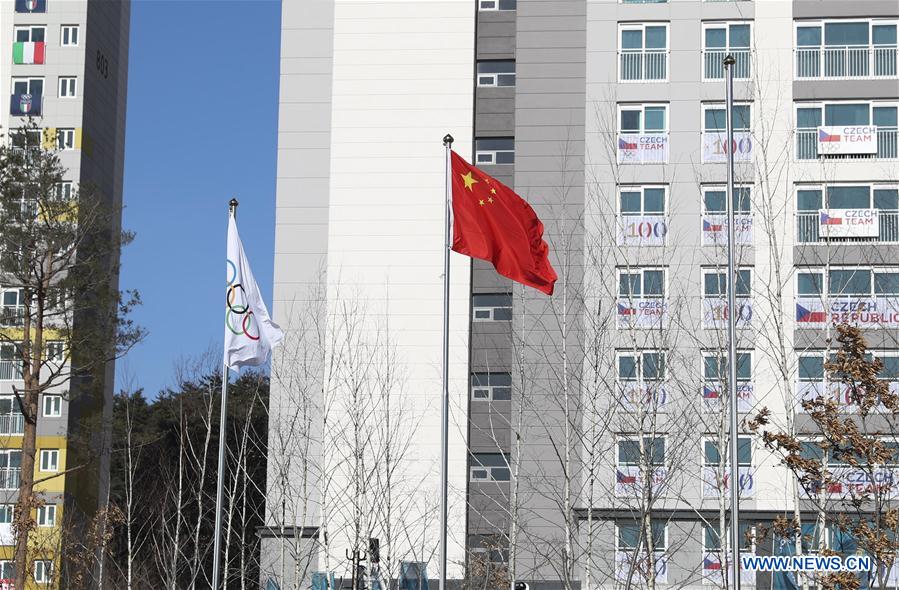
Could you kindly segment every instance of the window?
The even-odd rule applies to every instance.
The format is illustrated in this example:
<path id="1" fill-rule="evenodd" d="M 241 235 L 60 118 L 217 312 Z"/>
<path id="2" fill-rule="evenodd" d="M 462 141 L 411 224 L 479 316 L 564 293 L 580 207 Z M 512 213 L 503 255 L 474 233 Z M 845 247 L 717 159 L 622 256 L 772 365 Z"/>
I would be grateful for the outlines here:
<path id="1" fill-rule="evenodd" d="M 796 192 L 797 214 L 797 241 L 807 243 L 819 242 L 826 239 L 850 241 L 887 242 L 899 241 L 899 185 L 830 185 L 826 186 L 800 185 Z M 843 234 L 836 234 L 833 238 L 821 230 L 822 222 L 819 215 L 821 209 L 878 209 L 877 227 L 872 227 L 873 234 L 863 233 L 858 237 L 842 237 Z M 829 218 L 841 219 L 840 212 L 827 211 Z"/>
<path id="2" fill-rule="evenodd" d="M 645 163 L 649 162 L 662 163 L 667 162 L 668 156 L 668 129 L 667 104 L 618 104 L 618 163 Z"/>
<path id="3" fill-rule="evenodd" d="M 643 531 L 642 523 L 630 521 L 624 522 L 617 522 L 616 551 L 632 551 L 646 547 Z M 655 551 L 664 551 L 667 547 L 667 526 L 664 521 L 652 519 L 650 523 L 650 528 L 652 532 L 653 547 Z"/>
<path id="4" fill-rule="evenodd" d="M 703 269 L 703 293 L 706 298 L 724 298 L 727 294 L 727 272 L 714 269 Z M 736 286 L 735 296 L 739 298 L 751 297 L 751 269 L 737 269 Z"/>
<path id="5" fill-rule="evenodd" d="M 508 321 L 512 319 L 512 294 L 472 294 L 472 305 L 473 321 Z"/>
<path id="6" fill-rule="evenodd" d="M 661 381 L 665 379 L 665 353 L 658 351 L 643 351 L 638 353 L 628 352 L 619 352 L 617 362 L 617 375 L 620 382 L 641 380 L 646 381 Z"/>
<path id="7" fill-rule="evenodd" d="M 618 466 L 639 466 L 644 464 L 655 466 L 665 466 L 665 439 L 662 437 L 643 437 L 643 452 L 641 455 L 640 442 L 639 438 L 630 438 L 624 437 L 619 439 L 618 444 Z"/>
<path id="8" fill-rule="evenodd" d="M 45 560 L 36 560 L 34 563 L 34 579 L 37 584 L 50 584 L 52 577 L 52 562 Z"/>
<path id="9" fill-rule="evenodd" d="M 665 215 L 665 203 L 666 187 L 662 186 L 621 186 L 619 194 L 619 210 L 622 215 Z"/>
<path id="10" fill-rule="evenodd" d="M 704 79 L 711 80 L 723 79 L 725 72 L 723 61 L 727 55 L 732 55 L 736 60 L 733 67 L 735 79 L 749 79 L 751 70 L 750 63 L 750 51 L 751 27 L 749 23 L 707 23 L 703 25 L 704 31 L 704 44 L 703 53 L 704 57 L 703 74 Z"/>
<path id="11" fill-rule="evenodd" d="M 43 527 L 53 527 L 56 523 L 56 505 L 52 504 L 48 504 L 39 507 L 37 513 L 37 525 Z"/>
<path id="12" fill-rule="evenodd" d="M 5 289 L 0 292 L 0 296 L 2 296 L 2 315 L 0 315 L 0 325 L 7 326 L 22 326 L 24 321 L 25 307 L 24 309 L 23 291 L 20 287 L 19 288 Z"/>
<path id="13" fill-rule="evenodd" d="M 897 73 L 897 22 L 885 20 L 868 20 L 850 21 L 841 20 L 821 22 L 797 22 L 796 27 L 796 78 L 844 78 L 895 77 Z"/>
<path id="14" fill-rule="evenodd" d="M 11 103 L 10 104 L 10 114 L 17 116 L 37 116 L 42 115 L 43 95 L 43 86 L 44 82 L 43 78 L 13 78 Z"/>
<path id="15" fill-rule="evenodd" d="M 509 557 L 508 542 L 499 535 L 469 535 L 468 547 L 472 554 L 478 555 L 483 560 L 495 564 L 504 564 L 508 562 Z"/>
<path id="16" fill-rule="evenodd" d="M 877 378 L 880 379 L 894 382 L 899 381 L 899 355 L 879 353 L 875 355 L 882 363 L 883 365 L 880 372 L 878 373 Z"/>
<path id="17" fill-rule="evenodd" d="M 511 472 L 509 468 L 509 463 L 507 455 L 500 453 L 472 453 L 472 464 L 470 470 L 470 481 L 475 482 L 485 482 L 489 481 L 498 482 L 509 482 L 511 478 Z"/>
<path id="18" fill-rule="evenodd" d="M 40 470 L 46 472 L 57 472 L 59 469 L 59 449 L 44 449 L 40 451 Z"/>
<path id="19" fill-rule="evenodd" d="M 5 490 L 18 489 L 20 484 L 21 454 L 21 450 L 2 450 L 0 453 L 0 488 Z"/>
<path id="20" fill-rule="evenodd" d="M 619 106 L 619 132 L 629 134 L 661 134 L 667 132 L 667 104 L 628 104 Z"/>
<path id="21" fill-rule="evenodd" d="M 704 448 L 704 465 L 709 466 L 719 466 L 720 458 L 717 439 L 706 439 L 703 444 Z M 751 466 L 751 439 L 747 437 L 738 437 L 738 466 Z M 729 449 L 725 448 L 725 465 L 729 464 Z"/>
<path id="22" fill-rule="evenodd" d="M 79 43 L 79 29 L 78 25 L 64 25 L 60 28 L 61 32 L 60 45 L 64 47 L 76 47 Z"/>
<path id="23" fill-rule="evenodd" d="M 703 132 L 726 132 L 726 108 L 722 105 L 703 105 Z M 748 131 L 750 128 L 751 116 L 751 105 L 747 104 L 734 104 L 733 109 L 734 131 Z"/>
<path id="24" fill-rule="evenodd" d="M 719 528 L 716 524 L 710 525 L 705 523 L 704 528 L 704 540 L 703 547 L 705 552 L 716 552 L 721 550 L 721 546 L 719 532 Z M 739 537 L 741 545 L 741 551 L 749 552 L 753 551 L 752 541 L 752 537 L 751 533 L 753 529 L 752 525 L 748 523 L 741 523 Z M 730 548 L 730 534 L 728 530 L 726 534 L 727 538 L 727 547 Z"/>
<path id="25" fill-rule="evenodd" d="M 18 26 L 14 28 L 15 43 L 36 43 L 45 41 L 45 26 Z"/>
<path id="26" fill-rule="evenodd" d="M 511 400 L 512 384 L 512 378 L 511 373 L 505 372 L 492 372 L 490 373 L 473 373 L 471 377 L 471 399 L 474 401 L 507 401 Z"/>
<path id="27" fill-rule="evenodd" d="M 825 270 L 802 270 L 797 273 L 797 292 L 799 297 L 814 298 L 821 298 L 825 291 L 829 297 L 844 297 L 899 296 L 899 269 L 893 268 L 874 268 L 852 267 L 850 268 L 831 268 L 825 277 Z"/>
<path id="28" fill-rule="evenodd" d="M 43 398 L 43 417 L 61 417 L 62 396 L 56 395 L 45 394 Z"/>
<path id="29" fill-rule="evenodd" d="M 57 184 L 57 198 L 61 200 L 67 201 L 71 199 L 73 195 L 73 181 L 64 181 Z"/>
<path id="30" fill-rule="evenodd" d="M 632 24 L 620 25 L 620 32 L 619 36 L 620 50 L 619 78 L 621 82 L 636 81 L 667 81 L 668 40 L 668 23 L 660 24 Z"/>
<path id="31" fill-rule="evenodd" d="M 18 347 L 20 343 L 6 342 L 0 342 L 0 379 L 5 380 L 22 379 L 22 370 L 23 364 L 20 351 Z"/>
<path id="32" fill-rule="evenodd" d="M 477 85 L 480 87 L 510 87 L 515 86 L 516 75 L 515 74 L 515 62 L 511 60 L 503 61 L 479 61 L 477 64 Z"/>
<path id="33" fill-rule="evenodd" d="M 618 270 L 619 282 L 619 298 L 665 298 L 665 270 L 657 268 L 629 268 Z"/>
<path id="34" fill-rule="evenodd" d="M 703 200 L 703 209 L 705 214 L 722 215 L 726 215 L 726 190 L 724 187 L 710 186 L 706 186 L 702 188 Z M 733 196 L 733 206 L 735 215 L 747 215 L 751 214 L 751 188 L 744 186 L 735 186 Z"/>
<path id="35" fill-rule="evenodd" d="M 0 578 L 8 580 L 16 578 L 15 577 L 14 561 L 0 560 Z"/>
<path id="36" fill-rule="evenodd" d="M 13 94 L 19 95 L 24 94 L 39 95 L 43 95 L 43 90 L 44 78 L 13 78 Z"/>
<path id="37" fill-rule="evenodd" d="M 514 138 L 483 138 L 475 140 L 476 148 L 475 158 L 477 165 L 501 165 L 514 163 Z"/>
<path id="38" fill-rule="evenodd" d="M 57 149 L 64 150 L 70 150 L 75 149 L 75 129 L 67 129 L 59 128 L 57 131 Z"/>
<path id="39" fill-rule="evenodd" d="M 65 350 L 64 341 L 50 341 L 47 343 L 46 360 L 56 362 L 61 362 L 64 360 Z"/>
<path id="40" fill-rule="evenodd" d="M 24 428 L 24 419 L 19 402 L 14 396 L 0 396 L 0 435 L 19 435 L 23 434 Z"/>
<path id="41" fill-rule="evenodd" d="M 889 102 L 865 102 L 855 103 L 836 102 L 832 103 L 796 103 L 796 133 L 797 137 L 796 154 L 797 159 L 838 158 L 875 158 L 892 159 L 897 157 L 897 104 Z M 856 153 L 844 153 L 845 150 L 836 150 L 832 153 L 819 153 L 819 127 L 870 126 L 876 126 L 876 153 L 866 153 L 860 146 Z"/>
<path id="42" fill-rule="evenodd" d="M 59 77 L 59 98 L 72 98 L 76 97 L 76 77 Z"/>
<path id="43" fill-rule="evenodd" d="M 478 6 L 480 11 L 503 11 L 516 10 L 517 0 L 479 0 Z"/>
<path id="44" fill-rule="evenodd" d="M 727 355 L 719 352 L 703 353 L 703 375 L 706 382 L 718 383 L 722 383 L 726 381 L 728 376 L 727 364 Z M 737 366 L 737 382 L 749 382 L 752 378 L 752 361 L 750 352 L 737 352 L 736 358 Z"/>
<path id="45" fill-rule="evenodd" d="M 0 504 L 0 525 L 9 525 L 13 523 L 14 512 L 15 504 Z"/>

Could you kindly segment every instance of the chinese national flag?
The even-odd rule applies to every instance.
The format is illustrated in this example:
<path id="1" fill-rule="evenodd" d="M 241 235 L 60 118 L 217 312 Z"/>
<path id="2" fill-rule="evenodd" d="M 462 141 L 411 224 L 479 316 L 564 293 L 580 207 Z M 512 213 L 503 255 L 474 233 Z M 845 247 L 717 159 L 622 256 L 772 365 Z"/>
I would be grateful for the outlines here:
<path id="1" fill-rule="evenodd" d="M 459 253 L 491 262 L 498 273 L 515 281 L 552 295 L 557 276 L 548 259 L 548 246 L 543 239 L 544 226 L 528 203 L 506 186 L 469 164 L 456 153 L 451 152 L 453 227 L 454 231 L 452 249 Z"/>

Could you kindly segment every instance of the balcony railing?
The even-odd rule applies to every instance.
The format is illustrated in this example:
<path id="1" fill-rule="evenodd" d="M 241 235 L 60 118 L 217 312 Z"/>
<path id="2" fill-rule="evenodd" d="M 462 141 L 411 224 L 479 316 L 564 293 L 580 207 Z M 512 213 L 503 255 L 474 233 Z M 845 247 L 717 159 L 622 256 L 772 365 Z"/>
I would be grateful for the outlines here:
<path id="1" fill-rule="evenodd" d="M 829 159 L 899 159 L 899 134 L 896 127 L 877 127 L 877 154 L 818 154 L 818 130 L 814 128 L 796 129 L 796 159 L 801 160 L 812 160 L 821 157 Z"/>
<path id="2" fill-rule="evenodd" d="M 751 76 L 751 58 L 749 49 L 737 49 L 733 50 L 719 49 L 706 49 L 703 53 L 704 68 L 703 75 L 705 80 L 718 80 L 724 78 L 724 69 L 723 60 L 728 54 L 733 55 L 736 61 L 734 65 L 734 79 L 749 79 Z"/>
<path id="3" fill-rule="evenodd" d="M 6 360 L 2 360 L 0 363 L 0 380 L 15 380 L 22 379 L 22 365 L 20 361 Z"/>
<path id="4" fill-rule="evenodd" d="M 24 416 L 19 413 L 13 413 L 11 414 L 0 415 L 0 435 L 21 435 L 24 431 Z"/>
<path id="5" fill-rule="evenodd" d="M 899 242 L 899 211 L 880 209 L 878 215 L 879 230 L 877 237 L 865 237 L 839 238 L 840 242 L 865 243 Z M 813 212 L 800 212 L 796 214 L 797 226 L 797 243 L 824 243 L 829 240 L 820 235 L 820 214 L 817 210 Z"/>
<path id="6" fill-rule="evenodd" d="M 623 49 L 620 53 L 620 78 L 621 82 L 640 81 L 667 81 L 667 75 L 668 49 Z"/>
<path id="7" fill-rule="evenodd" d="M 5 305 L 0 307 L 0 326 L 9 327 L 21 327 L 24 323 L 24 318 L 25 310 L 24 306 L 17 306 Z"/>
<path id="8" fill-rule="evenodd" d="M 20 484 L 21 469 L 18 467 L 11 467 L 9 468 L 0 468 L 0 489 L 5 490 L 15 490 L 19 488 Z"/>
<path id="9" fill-rule="evenodd" d="M 865 46 L 848 45 L 842 46 L 808 47 L 796 49 L 796 79 L 831 78 L 836 79 L 881 78 L 897 77 L 897 63 L 899 56 L 899 49 L 895 46 Z"/>

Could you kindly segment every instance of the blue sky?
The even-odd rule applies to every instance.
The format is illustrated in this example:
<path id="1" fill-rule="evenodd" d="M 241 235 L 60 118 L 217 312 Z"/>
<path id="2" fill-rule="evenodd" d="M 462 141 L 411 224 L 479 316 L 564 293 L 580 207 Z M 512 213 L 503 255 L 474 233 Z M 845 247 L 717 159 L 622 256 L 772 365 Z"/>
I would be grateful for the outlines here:
<path id="1" fill-rule="evenodd" d="M 151 396 L 173 381 L 173 368 L 178 361 L 222 346 L 227 204 L 233 195 L 239 199 L 238 224 L 247 255 L 261 289 L 270 304 L 272 283 L 279 63 L 280 2 L 273 0 L 132 0 L 132 10 L 124 185 L 124 227 L 137 233 L 136 239 L 122 254 L 121 288 L 139 290 L 144 302 L 133 318 L 150 332 L 146 340 L 117 364 L 117 387 L 129 381 Z"/>

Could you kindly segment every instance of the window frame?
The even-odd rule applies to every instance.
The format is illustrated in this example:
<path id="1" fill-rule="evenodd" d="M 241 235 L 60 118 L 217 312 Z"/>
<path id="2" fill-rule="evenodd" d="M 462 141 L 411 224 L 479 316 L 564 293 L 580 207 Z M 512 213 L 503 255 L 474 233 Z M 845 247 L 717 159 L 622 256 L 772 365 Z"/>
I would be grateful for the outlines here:
<path id="1" fill-rule="evenodd" d="M 13 29 L 13 43 L 26 42 L 42 42 L 46 44 L 47 36 L 47 26 L 42 24 L 34 24 L 30 25 L 16 25 Z M 18 41 L 17 38 L 19 32 L 28 30 L 29 41 Z M 33 41 L 34 30 L 43 30 L 43 41 Z"/>
<path id="2" fill-rule="evenodd" d="M 76 24 L 64 25 L 66 24 L 60 26 L 60 47 L 78 47 L 80 44 L 80 25 Z M 65 33 L 68 29 L 70 33 L 69 37 L 70 41 L 69 43 L 65 42 Z M 71 32 L 73 29 L 75 33 L 75 43 L 70 42 L 72 38 Z"/>
<path id="3" fill-rule="evenodd" d="M 514 302 L 512 293 L 493 292 L 491 293 L 472 293 L 471 298 L 471 322 L 477 322 L 512 321 L 513 305 Z M 509 305 L 479 306 L 475 305 L 475 298 L 481 296 L 507 296 L 509 299 Z M 507 319 L 495 319 L 496 310 L 505 310 L 508 308 L 510 317 Z M 478 313 L 489 309 L 489 315 L 486 317 L 478 317 Z"/>
<path id="4" fill-rule="evenodd" d="M 56 148 L 61 151 L 69 151 L 76 150 L 76 128 L 56 128 L 57 137 L 56 138 Z M 71 141 L 69 143 L 69 137 Z"/>
<path id="5" fill-rule="evenodd" d="M 497 453 L 472 453 L 469 453 L 470 460 L 469 467 L 469 482 L 474 483 L 507 483 L 511 482 L 511 461 L 508 453 L 501 452 Z M 504 458 L 504 465 L 484 465 L 478 461 L 478 456 L 490 455 L 491 456 L 498 455 Z M 509 475 L 509 479 L 494 479 L 493 472 L 494 469 L 505 470 Z M 474 477 L 475 471 L 485 471 L 485 477 Z"/>
<path id="6" fill-rule="evenodd" d="M 616 381 L 618 384 L 643 382 L 644 383 L 662 383 L 666 382 L 668 369 L 667 364 L 668 360 L 667 355 L 667 350 L 661 349 L 639 349 L 635 355 L 633 350 L 617 350 L 615 358 Z M 645 365 L 644 357 L 650 354 L 654 354 L 659 356 L 660 361 L 657 366 L 661 366 L 661 376 L 658 375 L 659 371 L 657 369 L 655 377 L 646 377 L 643 373 L 643 368 Z M 635 377 L 631 378 L 622 376 L 620 361 L 623 358 L 633 358 L 635 363 Z"/>
<path id="7" fill-rule="evenodd" d="M 654 553 L 664 553 L 669 549 L 668 526 L 668 521 L 661 519 L 651 519 L 650 524 L 651 526 L 656 523 L 662 524 L 663 539 L 661 549 L 655 542 L 653 538 Z M 615 553 L 635 552 L 638 547 L 625 547 L 621 545 L 621 537 L 620 530 L 623 528 L 620 520 L 615 520 Z M 638 530 L 638 538 L 640 534 L 640 522 L 634 524 Z"/>
<path id="8" fill-rule="evenodd" d="M 476 63 L 476 84 L 478 88 L 514 88 L 517 82 L 516 65 L 515 60 L 478 60 Z M 500 63 L 506 64 L 511 62 L 512 68 L 512 72 L 481 72 L 480 70 L 482 65 L 491 64 L 498 64 Z M 511 76 L 512 84 L 499 84 L 500 76 Z M 493 80 L 492 83 L 484 84 L 481 80 L 482 76 L 486 77 L 491 76 Z"/>
<path id="9" fill-rule="evenodd" d="M 669 195 L 669 188 L 667 184 L 639 184 L 635 185 L 629 184 L 618 184 L 617 191 L 616 214 L 620 217 L 654 216 L 668 217 Z M 663 192 L 663 206 L 661 212 L 646 212 L 646 189 L 661 189 Z M 626 212 L 622 211 L 622 192 L 636 192 L 639 190 L 640 194 L 640 212 Z"/>
<path id="10" fill-rule="evenodd" d="M 45 76 L 15 76 L 11 78 L 11 94 L 23 94 L 16 92 L 15 87 L 16 83 L 20 83 L 25 82 L 28 86 L 26 94 L 35 94 L 31 87 L 32 82 L 41 82 L 41 90 L 40 94 L 42 97 L 45 93 L 46 85 L 46 80 Z"/>
<path id="11" fill-rule="evenodd" d="M 36 584 L 46 585 L 51 583 L 53 578 L 53 562 L 50 560 L 34 560 L 34 580 Z"/>
<path id="12" fill-rule="evenodd" d="M 55 504 L 49 503 L 38 507 L 36 517 L 36 522 L 38 527 L 47 528 L 56 527 L 57 505 Z"/>
<path id="13" fill-rule="evenodd" d="M 616 279 L 617 299 L 638 300 L 652 299 L 655 300 L 667 300 L 669 292 L 668 285 L 668 275 L 666 266 L 628 266 L 624 267 L 616 267 Z M 645 295 L 645 273 L 648 271 L 662 271 L 662 295 Z M 636 296 L 629 294 L 621 294 L 621 280 L 622 274 L 632 275 L 639 272 L 641 281 L 640 294 Z"/>
<path id="14" fill-rule="evenodd" d="M 702 22 L 701 47 L 701 77 L 703 81 L 713 81 L 718 82 L 725 77 L 707 77 L 706 60 L 705 56 L 711 52 L 733 55 L 736 52 L 746 52 L 751 56 L 753 52 L 755 27 L 752 20 L 711 20 Z M 735 25 L 745 25 L 749 27 L 749 45 L 745 47 L 731 47 L 731 27 Z M 706 30 L 725 28 L 725 47 L 707 47 Z M 751 64 L 748 77 L 739 75 L 740 67 L 740 58 L 737 58 L 737 63 L 734 69 L 734 80 L 746 80 L 751 79 Z"/>
<path id="15" fill-rule="evenodd" d="M 47 418 L 58 418 L 62 416 L 62 406 L 63 396 L 58 394 L 43 394 L 42 407 L 42 417 Z M 47 409 L 55 410 L 48 413 Z"/>
<path id="16" fill-rule="evenodd" d="M 617 103 L 617 118 L 616 122 L 617 132 L 620 135 L 668 135 L 670 132 L 670 103 L 662 102 L 638 102 L 634 103 Z M 647 130 L 646 125 L 646 108 L 664 108 L 664 130 Z M 640 113 L 640 129 L 636 131 L 622 129 L 622 112 L 627 111 L 637 111 L 638 109 Z"/>
<path id="17" fill-rule="evenodd" d="M 512 373 L 509 371 L 476 371 L 471 373 L 470 395 L 471 401 L 478 402 L 511 401 L 512 385 Z M 509 385 L 491 383 L 493 376 L 509 376 Z M 496 389 L 509 390 L 508 397 L 495 398 Z M 483 376 L 486 380 L 486 384 L 475 384 L 475 380 L 481 378 L 477 376 Z M 486 393 L 486 397 L 478 397 L 475 392 L 482 392 Z"/>
<path id="18" fill-rule="evenodd" d="M 65 99 L 74 99 L 78 97 L 77 88 L 77 76 L 58 76 L 58 98 Z M 70 94 L 64 94 L 63 92 L 64 86 Z"/>
<path id="19" fill-rule="evenodd" d="M 722 299 L 727 297 L 727 278 L 728 268 L 701 266 L 702 282 L 702 297 L 705 299 Z M 709 275 L 723 275 L 724 283 L 724 293 L 714 294 L 708 294 L 706 291 L 706 276 Z M 751 299 L 753 294 L 754 266 L 750 265 L 739 265 L 735 270 L 739 273 L 745 271 L 749 271 L 749 277 L 748 294 L 735 293 L 735 299 Z M 740 287 L 740 282 L 738 282 L 736 287 Z M 720 277 L 718 283 L 720 284 Z"/>
<path id="20" fill-rule="evenodd" d="M 515 159 L 515 138 L 506 136 L 484 137 L 475 138 L 475 166 L 513 166 Z M 512 149 L 478 149 L 478 142 L 496 140 L 507 140 L 511 141 Z M 498 158 L 499 154 L 511 154 L 512 162 L 498 162 Z M 485 155 L 490 155 L 490 161 L 482 161 L 481 157 Z"/>
<path id="21" fill-rule="evenodd" d="M 647 444 L 655 446 L 656 441 L 661 441 L 662 447 L 661 446 L 662 454 L 661 461 L 657 462 L 656 454 L 653 449 L 649 451 L 651 462 L 651 468 L 656 469 L 667 467 L 668 454 L 667 433 L 656 433 L 655 436 L 642 436 L 645 449 Z M 641 467 L 641 462 L 621 462 L 621 444 L 626 442 L 637 443 L 638 447 L 640 436 L 636 434 L 632 434 L 618 433 L 615 438 L 615 465 L 616 469 L 631 467 Z"/>
<path id="22" fill-rule="evenodd" d="M 727 189 L 726 185 L 716 184 L 702 184 L 700 187 L 701 209 L 701 215 L 710 216 L 721 216 L 726 215 L 727 199 Z M 753 192 L 754 184 L 750 183 L 739 183 L 734 186 L 735 193 L 734 196 L 737 205 L 742 205 L 743 199 L 737 196 L 736 191 L 741 190 L 748 190 L 749 193 L 746 201 L 749 208 L 737 210 L 734 206 L 734 216 L 752 216 L 752 210 Z M 706 195 L 707 192 L 724 192 L 725 209 L 720 211 L 712 211 L 707 208 Z"/>
<path id="23" fill-rule="evenodd" d="M 516 6 L 512 8 L 502 8 L 501 5 L 504 0 L 478 0 L 478 11 L 489 12 L 504 12 L 513 11 L 517 10 L 517 1 L 515 2 Z M 494 7 L 484 7 L 484 5 L 491 2 L 494 2 Z"/>
<path id="24" fill-rule="evenodd" d="M 713 434 L 707 434 L 702 437 L 700 449 L 701 447 L 702 466 L 707 467 L 718 467 L 720 462 L 710 462 L 708 458 L 707 448 L 707 444 L 711 443 L 715 445 L 715 451 L 721 456 L 720 449 L 717 448 L 717 436 Z M 743 467 L 747 467 L 752 468 L 755 455 L 753 451 L 753 442 L 751 436 L 744 434 L 738 434 L 738 452 L 740 449 L 742 441 L 747 441 L 750 455 L 748 463 L 740 462 L 739 453 L 738 454 L 738 468 Z M 729 440 L 725 454 L 725 467 L 730 468 L 730 459 Z"/>
<path id="25" fill-rule="evenodd" d="M 726 122 L 725 128 L 719 129 L 705 129 L 706 117 L 706 112 L 710 110 L 720 110 L 725 112 L 726 119 L 726 104 L 720 102 L 710 101 L 701 103 L 701 114 L 700 129 L 702 134 L 711 133 L 726 133 Z M 752 109 L 753 101 L 734 101 L 733 107 L 745 106 L 749 107 L 749 128 L 740 128 L 734 127 L 734 133 L 746 133 L 751 134 L 753 131 L 752 123 L 754 114 Z"/>
<path id="26" fill-rule="evenodd" d="M 831 18 L 800 20 L 794 20 L 793 32 L 794 32 L 792 43 L 794 50 L 801 48 L 816 48 L 823 49 L 829 47 L 875 47 L 873 40 L 873 27 L 878 26 L 888 26 L 892 25 L 897 27 L 897 33 L 899 33 L 899 20 L 894 17 L 879 18 L 875 17 L 848 17 L 846 18 Z M 825 25 L 835 23 L 861 23 L 864 22 L 868 24 L 868 33 L 869 41 L 867 45 L 830 45 L 826 44 Z M 810 28 L 815 26 L 819 27 L 821 36 L 821 41 L 819 45 L 798 45 L 798 30 L 801 28 Z"/>
<path id="27" fill-rule="evenodd" d="M 845 298 L 867 298 L 890 297 L 899 297 L 899 292 L 892 294 L 876 294 L 876 278 L 878 274 L 899 274 L 899 266 L 874 265 L 831 265 L 823 267 L 803 267 L 796 269 L 794 281 L 796 297 L 802 299 L 818 298 L 822 300 Z M 831 271 L 869 271 L 872 275 L 869 283 L 870 291 L 865 294 L 853 293 L 841 294 L 830 294 Z M 821 293 L 815 294 L 800 294 L 799 276 L 815 274 L 821 276 Z"/>
<path id="28" fill-rule="evenodd" d="M 701 365 L 700 372 L 703 383 L 723 383 L 724 379 L 727 375 L 720 375 L 716 378 L 706 376 L 706 358 L 716 358 L 724 362 L 724 367 L 726 370 L 727 358 L 726 353 L 722 355 L 723 351 L 715 349 L 704 349 L 700 351 L 700 359 Z M 748 355 L 749 369 L 749 378 L 739 376 L 739 369 L 742 365 L 738 357 L 737 359 L 738 371 L 737 380 L 737 384 L 754 383 L 754 366 L 755 360 L 754 349 L 742 348 L 738 348 L 736 352 L 737 357 L 740 355 Z"/>
<path id="29" fill-rule="evenodd" d="M 58 473 L 60 470 L 60 449 L 40 449 L 39 458 L 39 471 L 46 473 Z"/>
<path id="30" fill-rule="evenodd" d="M 715 537 L 718 537 L 718 528 L 714 525 L 718 524 L 714 521 L 710 522 L 702 522 L 702 548 L 704 554 L 716 554 L 721 552 L 730 551 L 731 535 L 726 535 L 726 548 L 722 548 L 720 542 L 720 537 L 718 540 L 718 547 L 711 547 L 707 544 L 708 538 L 707 531 L 711 530 L 715 533 Z M 755 541 L 755 526 L 748 522 L 744 522 L 739 525 L 741 534 L 739 538 L 745 542 L 747 536 L 744 531 L 751 531 L 751 540 L 748 546 L 740 547 L 740 552 L 754 554 L 757 548 Z"/>

